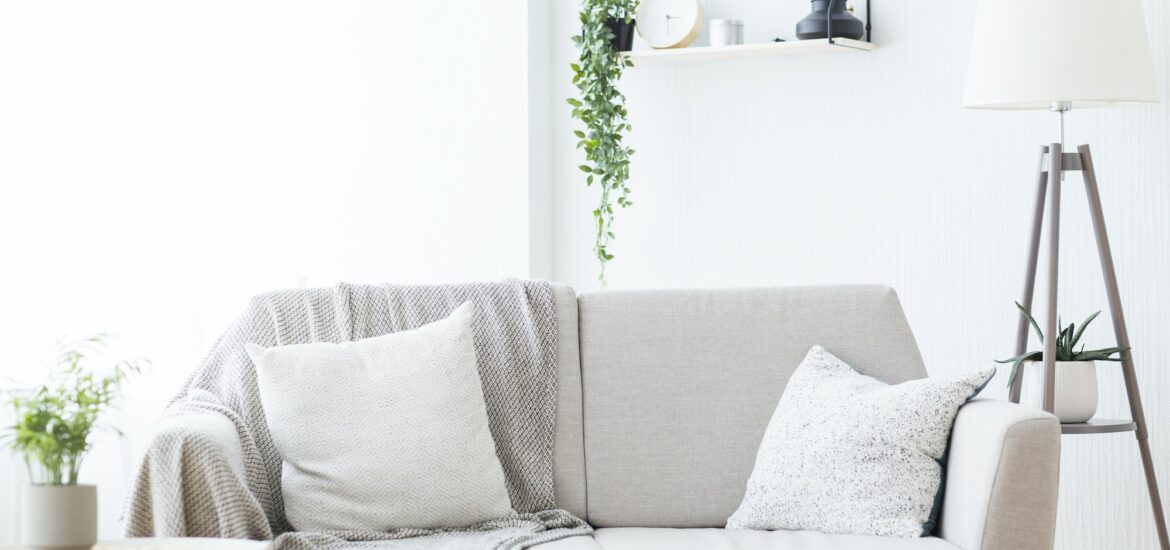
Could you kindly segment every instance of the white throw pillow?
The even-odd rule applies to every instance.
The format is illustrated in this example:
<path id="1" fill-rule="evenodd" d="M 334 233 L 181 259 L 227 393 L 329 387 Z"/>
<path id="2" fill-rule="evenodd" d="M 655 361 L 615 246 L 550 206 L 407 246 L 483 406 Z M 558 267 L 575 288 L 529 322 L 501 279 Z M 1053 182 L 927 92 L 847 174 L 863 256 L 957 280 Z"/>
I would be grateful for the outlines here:
<path id="1" fill-rule="evenodd" d="M 399 528 L 461 527 L 513 514 L 503 472 L 491 435 L 472 338 L 473 303 L 467 302 L 445 319 L 411 330 L 342 344 L 321 343 L 265 348 L 248 343 L 247 350 L 256 366 L 262 403 L 273 440 L 283 460 L 282 491 L 287 519 L 296 531 L 353 530 L 386 531 Z"/>
<path id="2" fill-rule="evenodd" d="M 766 430 L 743 501 L 726 525 L 732 529 L 811 530 L 837 534 L 919 537 L 931 532 L 942 481 L 943 461 L 952 424 L 960 407 L 986 384 L 996 372 L 993 368 L 948 379 L 927 378 L 891 385 L 859 373 L 820 346 L 814 346 L 792 375 Z"/>

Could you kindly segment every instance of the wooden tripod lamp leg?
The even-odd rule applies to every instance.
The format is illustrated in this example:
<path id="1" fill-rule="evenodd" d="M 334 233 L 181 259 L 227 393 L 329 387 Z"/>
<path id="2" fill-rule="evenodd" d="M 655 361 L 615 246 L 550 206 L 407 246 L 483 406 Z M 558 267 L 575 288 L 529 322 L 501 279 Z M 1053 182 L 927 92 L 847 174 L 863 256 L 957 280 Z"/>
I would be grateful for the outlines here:
<path id="1" fill-rule="evenodd" d="M 1061 177 L 1063 166 L 1062 144 L 1054 143 L 1048 146 L 1049 152 L 1048 189 L 1049 227 L 1048 249 L 1047 314 L 1045 321 L 1045 334 L 1043 354 L 1044 367 L 1042 408 L 1049 413 L 1054 413 L 1054 391 L 1055 367 L 1057 324 L 1057 299 L 1059 259 Z"/>
<path id="2" fill-rule="evenodd" d="M 1118 347 L 1124 348 L 1121 365 L 1132 418 L 1136 425 L 1135 434 L 1138 442 L 1157 530 L 1160 546 L 1164 550 L 1170 550 L 1170 543 L 1148 440 L 1148 431 L 1136 378 L 1126 323 L 1123 312 L 1112 254 L 1103 216 L 1103 212 L 1089 146 L 1082 145 L 1077 148 L 1081 158 L 1084 182 L 1104 280 Z"/>
<path id="3" fill-rule="evenodd" d="M 1039 252 L 1042 232 L 1047 189 L 1047 171 L 1043 164 L 1045 154 L 1049 152 L 1048 146 L 1042 146 L 1040 154 L 1037 188 L 1033 210 L 1033 223 L 1030 236 L 1028 251 L 1026 272 L 1020 304 L 1027 310 L 1031 311 L 1034 294 Z M 1012 356 L 1019 356 L 1026 352 L 1029 332 L 1029 323 L 1023 315 L 1019 315 L 1015 352 Z M 1010 401 L 1014 403 L 1020 403 L 1023 376 L 1023 372 L 1017 372 L 1016 378 L 1012 382 L 1009 394 Z"/>

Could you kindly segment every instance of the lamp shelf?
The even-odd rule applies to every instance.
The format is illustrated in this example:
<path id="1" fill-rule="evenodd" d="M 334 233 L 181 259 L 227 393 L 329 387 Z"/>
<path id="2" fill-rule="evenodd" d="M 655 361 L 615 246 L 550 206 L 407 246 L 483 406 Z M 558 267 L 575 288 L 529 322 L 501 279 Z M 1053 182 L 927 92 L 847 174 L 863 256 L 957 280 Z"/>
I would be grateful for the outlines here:
<path id="1" fill-rule="evenodd" d="M 697 61 L 772 56 L 776 57 L 831 53 L 867 52 L 876 49 L 877 45 L 871 42 L 842 38 L 834 38 L 831 43 L 828 39 L 797 40 L 782 42 L 772 42 L 724 46 L 637 50 L 622 53 L 637 64 L 676 61 Z"/>
<path id="2" fill-rule="evenodd" d="M 1061 424 L 1061 430 L 1062 434 L 1091 434 L 1112 433 L 1136 431 L 1136 424 L 1133 420 L 1119 419 L 1092 419 L 1087 422 L 1081 423 L 1065 423 Z"/>

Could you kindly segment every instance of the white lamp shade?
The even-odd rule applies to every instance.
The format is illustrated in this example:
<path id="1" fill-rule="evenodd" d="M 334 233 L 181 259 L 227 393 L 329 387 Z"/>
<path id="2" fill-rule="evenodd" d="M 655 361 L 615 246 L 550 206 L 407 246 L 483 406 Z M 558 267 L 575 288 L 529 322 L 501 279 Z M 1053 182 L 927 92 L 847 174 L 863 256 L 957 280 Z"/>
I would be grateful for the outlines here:
<path id="1" fill-rule="evenodd" d="M 1050 109 L 1053 102 L 1068 101 L 1076 108 L 1135 103 L 1157 103 L 1158 99 L 1149 44 L 1140 0 L 979 0 L 969 64 L 964 103 L 965 107 L 979 109 Z"/>

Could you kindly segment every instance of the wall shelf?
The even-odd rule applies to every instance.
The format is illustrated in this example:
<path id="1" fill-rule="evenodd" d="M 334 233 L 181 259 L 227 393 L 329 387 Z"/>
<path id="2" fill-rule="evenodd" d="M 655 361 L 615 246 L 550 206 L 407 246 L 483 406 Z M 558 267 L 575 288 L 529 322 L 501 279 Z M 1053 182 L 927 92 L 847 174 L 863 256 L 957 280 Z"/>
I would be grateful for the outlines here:
<path id="1" fill-rule="evenodd" d="M 623 53 L 637 64 L 676 61 L 693 61 L 771 56 L 792 56 L 825 53 L 840 53 L 867 52 L 878 48 L 875 43 L 842 38 L 835 38 L 831 44 L 827 39 L 797 40 L 785 42 L 776 42 L 710 47 L 691 47 L 687 48 L 638 50 Z"/>

